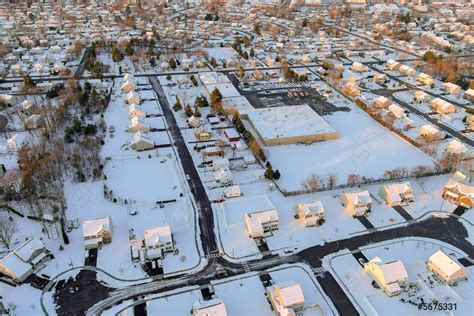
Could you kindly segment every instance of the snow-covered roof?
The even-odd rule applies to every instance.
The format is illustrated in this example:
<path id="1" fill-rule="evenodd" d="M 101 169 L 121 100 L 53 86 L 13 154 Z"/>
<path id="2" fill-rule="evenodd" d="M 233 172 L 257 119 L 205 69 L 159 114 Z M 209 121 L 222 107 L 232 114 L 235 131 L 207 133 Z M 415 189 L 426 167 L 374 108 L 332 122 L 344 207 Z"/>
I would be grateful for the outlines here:
<path id="1" fill-rule="evenodd" d="M 15 254 L 25 262 L 29 262 L 34 259 L 34 257 L 38 255 L 38 252 L 41 252 L 45 247 L 43 243 L 37 238 L 33 237 L 24 243 L 14 250 Z"/>
<path id="2" fill-rule="evenodd" d="M 159 227 L 146 230 L 144 233 L 144 237 L 145 245 L 148 247 L 154 247 L 160 244 L 165 244 L 173 241 L 172 240 L 171 229 L 169 225 Z"/>
<path id="3" fill-rule="evenodd" d="M 401 195 L 404 194 L 412 194 L 413 191 L 409 182 L 403 182 L 399 183 L 385 184 L 384 186 L 387 196 L 391 197 L 392 201 L 397 201 L 401 200 Z"/>
<path id="4" fill-rule="evenodd" d="M 380 257 L 376 257 L 372 259 L 369 262 L 380 266 L 380 270 L 383 278 L 386 284 L 397 283 L 401 280 L 407 279 L 408 275 L 403 263 L 401 260 L 397 260 L 384 264 Z"/>
<path id="5" fill-rule="evenodd" d="M 303 209 L 303 213 L 306 215 L 310 213 L 321 214 L 319 213 L 324 213 L 324 208 L 321 201 L 313 201 L 315 202 L 304 203 L 300 203 L 298 204 L 298 208 Z"/>
<path id="6" fill-rule="evenodd" d="M 294 281 L 288 281 L 280 283 L 274 285 L 274 286 L 282 301 L 282 305 L 286 307 L 292 306 L 296 304 L 304 304 L 305 299 L 300 285 Z"/>
<path id="7" fill-rule="evenodd" d="M 96 218 L 98 219 L 86 220 L 84 221 L 82 227 L 83 225 L 83 234 L 84 238 L 91 237 L 95 237 L 99 235 L 104 231 L 111 232 L 111 220 L 110 216 L 105 216 L 107 217 Z"/>
<path id="8" fill-rule="evenodd" d="M 4 267 L 4 269 L 11 271 L 13 277 L 19 279 L 20 279 L 32 269 L 32 266 L 22 260 L 17 256 L 16 256 L 14 252 L 12 252 L 5 256 L 4 258 L 0 259 L 0 265 Z"/>
<path id="9" fill-rule="evenodd" d="M 227 312 L 225 306 L 223 302 L 220 298 L 213 298 L 213 299 L 206 301 L 202 299 L 200 299 L 193 304 L 193 315 L 198 316 L 226 316 Z"/>
<path id="10" fill-rule="evenodd" d="M 337 133 L 337 131 L 307 105 L 302 105 L 298 106 L 286 106 L 258 109 L 246 113 L 248 117 L 252 122 L 258 132 L 264 140 L 289 137 L 293 137 L 331 133 Z"/>
<path id="11" fill-rule="evenodd" d="M 448 277 L 454 274 L 460 270 L 465 268 L 455 261 L 441 250 L 439 250 L 433 254 L 429 259 L 430 260 L 428 261 L 433 263 L 445 273 Z"/>

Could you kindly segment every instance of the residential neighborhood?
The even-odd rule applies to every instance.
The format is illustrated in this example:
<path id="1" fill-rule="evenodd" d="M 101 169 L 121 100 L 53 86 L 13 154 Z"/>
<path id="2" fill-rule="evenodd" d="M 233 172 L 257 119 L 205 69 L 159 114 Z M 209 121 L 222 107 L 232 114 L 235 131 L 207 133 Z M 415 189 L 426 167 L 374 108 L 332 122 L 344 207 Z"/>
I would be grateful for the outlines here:
<path id="1" fill-rule="evenodd" d="M 36 1 L 0 0 L 0 315 L 408 315 L 429 314 L 472 315 L 474 303 L 474 40 L 474 2 L 465 0 L 185 0 L 48 0 Z"/>

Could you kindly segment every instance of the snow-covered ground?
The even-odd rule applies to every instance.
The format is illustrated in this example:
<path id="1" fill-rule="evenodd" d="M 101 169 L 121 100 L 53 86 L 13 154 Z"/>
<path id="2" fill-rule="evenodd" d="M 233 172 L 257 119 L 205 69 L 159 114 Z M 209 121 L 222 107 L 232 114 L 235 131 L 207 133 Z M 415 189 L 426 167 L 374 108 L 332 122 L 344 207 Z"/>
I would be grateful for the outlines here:
<path id="1" fill-rule="evenodd" d="M 396 260 L 401 260 L 404 264 L 408 274 L 408 284 L 414 284 L 412 288 L 403 291 L 399 296 L 388 297 L 381 289 L 377 289 L 372 286 L 372 278 L 367 274 L 354 256 L 349 251 L 343 251 L 337 254 L 323 258 L 323 266 L 332 272 L 338 282 L 359 311 L 365 314 L 403 314 L 407 315 L 422 314 L 433 314 L 433 311 L 419 311 L 417 306 L 402 302 L 401 299 L 414 301 L 418 304 L 422 297 L 426 303 L 436 298 L 440 303 L 457 303 L 457 310 L 452 312 L 457 315 L 469 315 L 474 302 L 473 279 L 458 282 L 458 286 L 448 286 L 436 281 L 430 283 L 428 277 L 432 275 L 426 268 L 426 263 L 431 255 L 441 249 L 446 253 L 458 259 L 467 256 L 462 252 L 447 244 L 423 238 L 407 238 L 371 245 L 361 249 L 363 253 L 369 260 L 378 255 L 385 262 Z M 473 273 L 472 265 L 468 272 Z M 441 315 L 446 312 L 436 312 Z"/>

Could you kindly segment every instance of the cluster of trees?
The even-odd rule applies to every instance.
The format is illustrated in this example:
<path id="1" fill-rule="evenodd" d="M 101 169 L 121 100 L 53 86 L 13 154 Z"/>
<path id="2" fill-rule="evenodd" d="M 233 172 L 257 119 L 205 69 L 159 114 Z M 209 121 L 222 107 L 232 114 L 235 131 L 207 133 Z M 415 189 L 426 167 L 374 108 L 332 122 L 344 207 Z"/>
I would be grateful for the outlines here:
<path id="1" fill-rule="evenodd" d="M 330 173 L 323 177 L 316 174 L 311 174 L 307 179 L 302 182 L 302 184 L 305 189 L 313 192 L 321 190 L 327 188 L 331 191 L 336 184 L 337 182 L 337 175 L 334 173 Z"/>
<path id="2" fill-rule="evenodd" d="M 200 94 L 202 95 L 197 96 L 195 100 L 195 107 L 208 107 L 209 105 L 209 103 L 207 99 L 204 95 Z"/>
<path id="3" fill-rule="evenodd" d="M 216 114 L 222 114 L 224 113 L 223 104 L 223 97 L 219 89 L 215 88 L 211 93 L 210 97 L 211 105 L 213 109 Z"/>
<path id="4" fill-rule="evenodd" d="M 450 55 L 447 57 L 440 56 L 435 54 L 431 51 L 427 51 L 423 56 L 424 63 L 423 71 L 431 75 L 447 81 L 453 83 L 461 85 L 465 89 L 469 87 L 469 80 L 463 77 L 465 74 L 469 74 L 472 70 L 472 64 L 470 67 L 466 67 L 460 64 L 460 60 L 454 56 Z"/>
<path id="5" fill-rule="evenodd" d="M 247 59 L 249 58 L 249 54 L 246 50 L 242 48 L 242 43 L 245 47 L 249 47 L 251 43 L 250 39 L 247 35 L 242 38 L 238 36 L 237 35 L 234 39 L 234 43 L 231 45 L 234 50 L 239 53 L 239 54 L 242 58 Z M 250 52 L 250 56 L 253 56 L 254 54 L 253 48 L 251 48 Z"/>
<path id="6" fill-rule="evenodd" d="M 264 175 L 266 179 L 272 180 L 276 180 L 280 178 L 281 177 L 280 173 L 278 169 L 274 170 L 270 162 L 268 160 L 266 163 L 266 169 Z"/>
<path id="7" fill-rule="evenodd" d="M 97 57 L 95 47 L 92 47 L 90 51 L 87 59 L 85 62 L 85 69 L 87 69 L 91 74 L 97 78 L 101 79 L 103 78 L 104 66 L 101 62 L 100 62 L 95 58 Z"/>
<path id="8" fill-rule="evenodd" d="M 243 135 L 243 139 L 245 140 L 248 145 L 249 149 L 251 150 L 254 155 L 263 161 L 267 160 L 266 156 L 261 147 L 250 132 L 246 129 L 242 121 L 238 112 L 235 112 L 233 115 L 232 121 L 237 131 Z"/>

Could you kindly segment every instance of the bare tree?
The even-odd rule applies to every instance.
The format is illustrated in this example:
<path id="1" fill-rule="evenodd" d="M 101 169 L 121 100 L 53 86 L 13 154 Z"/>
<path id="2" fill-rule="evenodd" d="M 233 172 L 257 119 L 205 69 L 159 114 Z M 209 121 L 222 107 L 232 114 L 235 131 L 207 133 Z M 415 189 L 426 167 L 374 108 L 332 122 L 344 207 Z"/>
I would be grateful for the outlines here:
<path id="1" fill-rule="evenodd" d="M 355 174 L 349 174 L 347 178 L 347 183 L 351 186 L 353 186 L 361 182 L 359 181 L 361 180 L 359 175 Z"/>
<path id="2" fill-rule="evenodd" d="M 14 234 L 17 230 L 16 229 L 16 223 L 8 217 L 7 216 L 3 216 L 1 217 L 0 218 L 0 243 L 6 247 L 7 249 L 11 249 L 9 247 Z"/>
<path id="3" fill-rule="evenodd" d="M 313 192 L 317 191 L 318 190 L 324 186 L 323 182 L 320 176 L 315 174 L 312 174 L 307 180 L 303 181 L 303 185 L 305 189 L 310 190 Z"/>
<path id="4" fill-rule="evenodd" d="M 332 173 L 327 174 L 326 179 L 326 183 L 329 190 L 332 190 L 335 185 L 336 185 L 337 181 L 337 174 L 333 172 L 330 172 Z"/>

